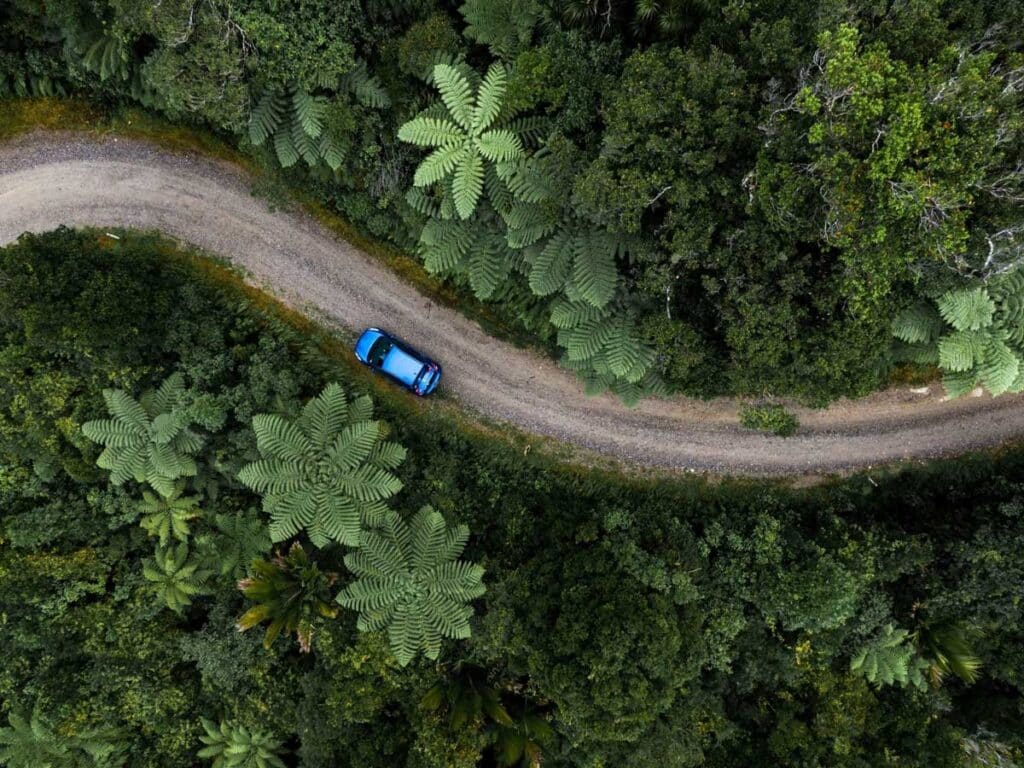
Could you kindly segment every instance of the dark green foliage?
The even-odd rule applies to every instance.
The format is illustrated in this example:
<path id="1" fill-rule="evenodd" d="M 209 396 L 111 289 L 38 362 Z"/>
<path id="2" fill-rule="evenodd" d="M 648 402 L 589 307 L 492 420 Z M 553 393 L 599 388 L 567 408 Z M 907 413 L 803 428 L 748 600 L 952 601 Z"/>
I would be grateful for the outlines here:
<path id="1" fill-rule="evenodd" d="M 309 653 L 314 621 L 318 618 L 335 618 L 338 609 L 332 605 L 329 590 L 337 578 L 337 574 L 321 571 L 317 564 L 311 560 L 298 542 L 292 544 L 286 554 L 278 554 L 269 561 L 257 560 L 251 564 L 251 576 L 238 581 L 238 589 L 256 605 L 248 609 L 238 620 L 238 631 L 245 631 L 265 622 L 269 622 L 264 639 L 264 647 L 269 649 L 282 631 L 288 634 L 295 632 L 301 652 Z"/>
<path id="2" fill-rule="evenodd" d="M 778 436 L 784 437 L 792 435 L 799 426 L 799 420 L 782 405 L 762 405 L 756 406 L 752 405 L 743 407 L 740 414 L 740 422 L 744 427 L 769 432 Z"/>
<path id="3" fill-rule="evenodd" d="M 0 252 L 5 282 L 0 294 L 0 377 L 7 385 L 0 407 L 0 648 L 0 705 L 6 712 L 35 713 L 57 737 L 127 744 L 131 768 L 191 765 L 204 745 L 200 714 L 265 734 L 288 766 L 411 768 L 490 765 L 524 747 L 518 765 L 531 765 L 528 738 L 541 745 L 544 766 L 769 768 L 781 765 L 862 768 L 887 761 L 916 768 L 959 768 L 968 755 L 1020 757 L 1024 569 L 1019 556 L 1024 504 L 1024 456 L 1016 449 L 798 489 L 771 483 L 642 478 L 562 465 L 515 440 L 463 431 L 443 410 L 411 408 L 407 397 L 381 389 L 374 406 L 409 455 L 396 471 L 405 489 L 390 500 L 402 518 L 411 518 L 426 498 L 449 522 L 474 531 L 461 558 L 487 567 L 487 588 L 470 623 L 472 637 L 454 646 L 466 666 L 483 670 L 480 707 L 468 701 L 466 722 L 452 729 L 453 703 L 426 710 L 419 703 L 440 682 L 444 699 L 457 673 L 425 662 L 400 666 L 382 633 L 360 633 L 347 610 L 318 630 L 311 654 L 277 642 L 269 652 L 232 625 L 246 607 L 234 584 L 242 563 L 270 544 L 259 532 L 258 497 L 233 479 L 236 471 L 259 455 L 250 424 L 255 413 L 296 414 L 330 382 L 339 380 L 355 398 L 363 393 L 345 358 L 336 358 L 277 316 L 199 269 L 155 239 L 60 232 L 22 240 Z M 142 567 L 156 541 L 138 527 L 141 488 L 112 486 L 94 464 L 98 448 L 76 437 L 83 422 L 103 416 L 103 388 L 144 391 L 177 370 L 215 405 L 223 423 L 210 432 L 180 498 L 202 494 L 203 516 L 190 522 L 188 557 L 204 573 L 203 592 L 177 613 L 154 599 Z M 890 626 L 907 629 L 930 682 L 942 662 L 948 671 L 939 687 L 875 686 L 849 664 Z M 321 571 L 344 573 L 344 554 L 333 544 L 315 555 Z M 12 424 L 18 414 L 37 414 L 31 443 Z M 45 393 L 56 372 L 73 379 L 49 402 Z M 491 688 L 514 725 L 501 730 L 492 699 Z M 46 480 L 34 468 L 34 452 L 52 457 Z M 240 517 L 238 528 L 219 524 L 218 517 Z"/>

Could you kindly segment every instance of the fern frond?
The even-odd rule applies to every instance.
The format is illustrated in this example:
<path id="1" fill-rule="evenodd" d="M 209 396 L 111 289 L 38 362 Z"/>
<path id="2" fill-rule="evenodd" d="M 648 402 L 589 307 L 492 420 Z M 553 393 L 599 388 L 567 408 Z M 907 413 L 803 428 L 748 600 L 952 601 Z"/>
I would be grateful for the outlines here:
<path id="1" fill-rule="evenodd" d="M 456 67 L 445 64 L 436 64 L 433 70 L 433 80 L 441 95 L 443 102 L 458 125 L 467 132 L 472 131 L 474 114 L 472 100 L 472 90 L 469 81 Z"/>
<path id="2" fill-rule="evenodd" d="M 496 63 L 491 65 L 482 83 L 477 96 L 477 102 L 473 112 L 472 129 L 474 135 L 480 136 L 490 128 L 500 113 L 506 89 L 507 77 L 507 72 L 503 64 Z M 518 138 L 514 134 L 510 135 L 518 142 Z"/>
<path id="3" fill-rule="evenodd" d="M 976 331 L 986 327 L 991 324 L 996 307 L 985 288 L 978 288 L 950 291 L 938 299 L 938 307 L 943 319 L 959 331 Z"/>
<path id="4" fill-rule="evenodd" d="M 263 94 L 250 114 L 249 125 L 249 133 L 250 139 L 254 145 L 260 146 L 275 132 L 282 120 L 285 110 L 285 103 L 283 95 L 269 89 Z"/>
<path id="5" fill-rule="evenodd" d="M 453 123 L 448 120 L 431 117 L 421 116 L 405 123 L 399 128 L 398 137 L 403 141 L 426 147 L 443 147 L 463 143 L 466 135 Z"/>
<path id="6" fill-rule="evenodd" d="M 597 308 L 604 307 L 613 297 L 618 281 L 618 271 L 615 260 L 617 244 L 614 238 L 604 233 L 592 233 L 586 236 L 574 238 L 574 257 L 572 278 L 583 299 Z"/>
<path id="7" fill-rule="evenodd" d="M 452 182 L 452 192 L 455 205 L 460 218 L 464 220 L 471 216 L 481 195 L 483 186 L 483 165 L 480 155 L 474 152 L 465 152 L 456 166 Z"/>

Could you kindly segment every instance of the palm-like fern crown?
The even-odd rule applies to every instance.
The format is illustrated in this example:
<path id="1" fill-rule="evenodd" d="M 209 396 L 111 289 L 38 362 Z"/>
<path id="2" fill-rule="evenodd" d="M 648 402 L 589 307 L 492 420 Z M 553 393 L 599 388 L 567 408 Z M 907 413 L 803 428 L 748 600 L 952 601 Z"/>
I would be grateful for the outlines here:
<path id="1" fill-rule="evenodd" d="M 521 141 L 514 131 L 496 126 L 502 109 L 507 77 L 505 68 L 498 64 L 492 65 L 475 93 L 470 81 L 454 66 L 442 62 L 434 66 L 433 77 L 447 111 L 444 117 L 423 114 L 402 125 L 398 133 L 400 139 L 420 146 L 436 148 L 416 169 L 413 184 L 419 188 L 450 179 L 450 189 L 458 216 L 467 220 L 475 209 L 483 190 L 485 175 L 484 160 L 492 163 L 499 176 L 508 176 L 524 153 Z"/>
<path id="2" fill-rule="evenodd" d="M 856 654 L 851 661 L 850 667 L 851 671 L 860 673 L 871 683 L 879 687 L 886 685 L 897 685 L 904 686 L 911 684 L 920 689 L 924 689 L 926 684 L 923 672 L 927 667 L 927 663 L 917 655 L 915 646 L 910 641 L 910 633 L 906 630 L 887 625 L 878 636 Z"/>
<path id="3" fill-rule="evenodd" d="M 914 306 L 897 317 L 893 326 L 894 335 L 908 345 L 906 356 L 916 362 L 939 365 L 945 374 L 943 381 L 949 395 L 954 397 L 966 393 L 980 382 L 993 395 L 1024 391 L 1024 269 L 1019 269 L 996 278 L 986 285 L 949 291 L 937 299 L 935 306 L 925 303 Z"/>
<path id="4" fill-rule="evenodd" d="M 174 373 L 157 390 L 144 393 L 138 401 L 122 390 L 104 390 L 103 395 L 112 418 L 85 422 L 81 428 L 86 437 L 105 446 L 97 461 L 98 466 L 111 471 L 110 482 L 118 486 L 129 479 L 148 483 L 165 496 L 173 495 L 175 478 L 196 475 L 197 467 L 193 457 L 202 446 L 202 439 L 188 428 L 189 420 L 180 408 L 186 390 L 180 374 Z"/>
<path id="5" fill-rule="evenodd" d="M 166 546 L 172 536 L 179 541 L 187 541 L 190 534 L 190 521 L 200 516 L 203 512 L 198 507 L 200 496 L 181 496 L 185 484 L 180 481 L 175 484 L 173 493 L 167 497 L 159 493 L 143 492 L 143 500 L 139 507 L 144 513 L 140 524 L 150 536 L 158 537 L 160 546 Z"/>
<path id="6" fill-rule="evenodd" d="M 407 665 L 421 649 L 429 659 L 437 659 L 443 638 L 465 638 L 470 636 L 469 620 L 473 611 L 466 603 L 484 594 L 483 567 L 456 560 L 464 548 L 469 534 L 467 526 L 447 527 L 442 516 L 430 507 L 423 507 L 408 523 L 392 512 L 380 531 L 366 531 L 360 550 L 345 556 L 346 566 L 359 578 L 340 593 L 336 599 L 342 606 L 359 611 L 358 628 L 362 631 L 388 630 L 391 647 L 400 664 Z"/>
<path id="7" fill-rule="evenodd" d="M 294 422 L 275 414 L 254 415 L 253 425 L 262 459 L 248 465 L 239 472 L 239 481 L 263 494 L 264 508 L 271 517 L 270 534 L 274 541 L 285 541 L 304 529 L 314 545 L 321 547 L 332 541 L 358 547 L 363 523 L 372 524 L 384 518 L 387 511 L 384 501 L 399 491 L 403 483 L 391 472 L 405 459 L 405 449 L 396 443 L 381 440 L 384 426 L 372 418 L 372 401 L 366 395 L 349 401 L 341 385 L 332 383 L 305 406 L 300 417 Z"/>
<path id="8" fill-rule="evenodd" d="M 212 761 L 212 768 L 286 768 L 279 755 L 282 749 L 280 741 L 267 732 L 257 729 L 250 729 L 242 725 L 222 721 L 219 725 L 208 719 L 202 717 L 202 723 L 206 734 L 200 736 L 200 741 L 205 745 L 198 753 L 199 758 Z"/>
<path id="9" fill-rule="evenodd" d="M 318 616 L 332 618 L 337 615 L 337 608 L 331 604 L 329 590 L 337 575 L 321 572 L 316 563 L 312 562 L 300 544 L 294 543 L 286 555 L 278 555 L 270 561 L 257 560 L 252 564 L 253 576 L 239 581 L 238 586 L 245 596 L 258 604 L 246 611 L 238 622 L 239 631 L 245 631 L 265 621 L 270 621 L 264 640 L 264 647 L 269 649 L 281 631 L 297 634 L 301 652 L 309 652 L 314 619 Z"/>
<path id="10" fill-rule="evenodd" d="M 192 602 L 192 597 L 208 593 L 205 583 L 208 575 L 190 555 L 187 543 L 182 543 L 174 547 L 161 547 L 156 550 L 154 557 L 143 562 L 143 574 L 157 596 L 172 610 L 179 613 Z"/>

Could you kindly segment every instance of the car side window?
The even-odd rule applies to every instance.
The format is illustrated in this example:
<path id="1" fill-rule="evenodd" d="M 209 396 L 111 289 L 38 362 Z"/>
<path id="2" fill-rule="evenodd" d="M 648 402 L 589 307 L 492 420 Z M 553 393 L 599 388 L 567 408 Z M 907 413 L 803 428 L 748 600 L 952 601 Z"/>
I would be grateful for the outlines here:
<path id="1" fill-rule="evenodd" d="M 387 338 L 381 337 L 373 343 L 369 351 L 368 357 L 369 363 L 375 367 L 380 367 L 393 344 Z"/>

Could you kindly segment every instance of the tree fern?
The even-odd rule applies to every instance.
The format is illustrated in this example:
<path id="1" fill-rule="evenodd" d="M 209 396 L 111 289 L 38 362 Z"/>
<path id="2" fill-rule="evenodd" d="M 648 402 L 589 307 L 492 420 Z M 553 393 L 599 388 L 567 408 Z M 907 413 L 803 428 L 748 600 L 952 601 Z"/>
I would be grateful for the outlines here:
<path id="1" fill-rule="evenodd" d="M 281 758 L 282 744 L 269 733 L 257 728 L 250 729 L 242 725 L 223 720 L 219 725 L 206 718 L 201 719 L 205 734 L 198 737 L 205 746 L 196 754 L 201 760 L 213 762 L 211 768 L 285 768 L 285 764 Z"/>
<path id="2" fill-rule="evenodd" d="M 293 421 L 277 414 L 258 414 L 252 419 L 258 448 L 263 458 L 244 467 L 237 476 L 241 482 L 263 495 L 264 509 L 271 516 L 270 533 L 273 541 L 284 541 L 304 530 L 318 548 L 333 541 L 358 547 L 362 524 L 380 519 L 386 511 L 384 501 L 399 491 L 403 483 L 391 472 L 405 459 L 405 450 L 398 444 L 382 440 L 384 429 L 380 422 L 372 420 L 372 403 L 366 395 L 350 401 L 340 385 L 332 383 L 305 406 L 299 418 Z"/>
<path id="3" fill-rule="evenodd" d="M 509 248 L 503 235 L 497 227 L 497 219 L 489 213 L 469 221 L 432 219 L 425 224 L 420 238 L 419 251 L 427 270 L 433 274 L 450 274 L 465 273 L 477 298 L 485 300 L 490 298 L 510 273 L 516 254 Z"/>
<path id="4" fill-rule="evenodd" d="M 337 600 L 342 606 L 359 611 L 358 627 L 362 632 L 387 629 L 393 652 L 401 665 L 406 666 L 421 650 L 428 658 L 437 659 L 443 638 L 469 638 L 472 609 L 466 603 L 484 594 L 482 567 L 457 560 L 470 534 L 465 526 L 447 527 L 441 515 L 429 507 L 423 507 L 408 523 L 394 513 L 387 517 L 381 529 L 365 532 L 361 549 L 344 557 L 346 565 L 358 578 L 338 595 Z"/>
<path id="5" fill-rule="evenodd" d="M 534 30 L 543 17 L 542 9 L 537 0 L 466 0 L 459 10 L 467 24 L 463 34 L 468 38 L 488 46 L 494 56 L 511 61 L 524 49 L 530 46 Z"/>
<path id="6" fill-rule="evenodd" d="M 908 346 L 897 350 L 901 358 L 938 365 L 944 373 L 943 382 L 948 396 L 955 397 L 971 391 L 980 383 L 993 395 L 1024 391 L 1024 271 L 1016 270 L 992 279 L 988 284 L 949 291 L 936 300 L 934 309 L 927 305 L 919 305 L 899 315 L 893 325 L 893 334 Z"/>
<path id="7" fill-rule="evenodd" d="M 433 71 L 433 80 L 439 91 L 446 110 L 445 118 L 422 114 L 401 126 L 398 135 L 401 140 L 435 150 L 419 165 L 414 177 L 414 185 L 420 187 L 443 182 L 448 184 L 458 216 L 467 220 L 476 208 L 484 187 L 485 160 L 498 169 L 521 158 L 524 154 L 521 140 L 515 133 L 496 124 L 502 109 L 506 85 L 505 67 L 493 65 L 475 92 L 470 80 L 454 65 L 436 64 Z"/>
<path id="8" fill-rule="evenodd" d="M 65 51 L 71 62 L 99 76 L 102 82 L 109 79 L 127 81 L 131 77 L 132 57 L 129 49 L 121 38 L 110 33 L 105 27 L 97 26 L 79 31 L 69 36 Z"/>
<path id="9" fill-rule="evenodd" d="M 850 671 L 863 675 L 871 683 L 879 687 L 885 685 L 914 686 L 920 689 L 926 689 L 926 682 L 923 673 L 928 664 L 918 656 L 909 632 L 903 629 L 896 629 L 891 625 L 887 625 L 878 636 L 865 646 L 850 660 Z"/>
<path id="10" fill-rule="evenodd" d="M 938 687 L 947 675 L 952 674 L 969 684 L 976 682 L 982 663 L 972 645 L 980 633 L 957 623 L 946 622 L 930 627 L 925 627 L 921 632 L 921 641 L 922 653 L 928 665 L 928 675 L 933 685 Z"/>
<path id="11" fill-rule="evenodd" d="M 143 562 L 143 574 L 154 592 L 168 608 L 179 613 L 191 603 L 193 597 L 210 593 L 205 585 L 208 575 L 199 562 L 191 558 L 187 542 L 173 547 L 159 547 L 152 558 Z"/>
<path id="12" fill-rule="evenodd" d="M 950 291 L 939 298 L 937 303 L 939 311 L 943 319 L 955 329 L 959 331 L 977 331 L 990 325 L 996 308 L 987 291 L 983 287 L 978 288 Z"/>
<path id="13" fill-rule="evenodd" d="M 194 457 L 202 445 L 202 439 L 188 428 L 190 420 L 182 408 L 186 390 L 181 375 L 174 373 L 155 391 L 146 393 L 137 401 L 122 390 L 103 390 L 103 396 L 112 418 L 90 421 L 82 425 L 83 434 L 91 440 L 105 446 L 97 461 L 97 465 L 110 471 L 110 482 L 117 486 L 130 479 L 147 483 L 167 497 L 174 493 L 176 478 L 195 475 L 197 470 Z"/>
<path id="14" fill-rule="evenodd" d="M 374 75 L 369 74 L 366 62 L 362 60 L 358 60 L 355 66 L 340 79 L 339 87 L 353 94 L 359 102 L 365 106 L 380 109 L 390 107 L 390 99 L 380 80 Z"/>
<path id="15" fill-rule="evenodd" d="M 898 315 L 893 323 L 892 330 L 894 336 L 904 342 L 911 344 L 926 344 L 935 340 L 944 328 L 943 321 L 935 307 L 925 302 L 919 302 Z"/>
<path id="16" fill-rule="evenodd" d="M 9 727 L 0 728 L 0 764 L 9 768 L 122 768 L 127 756 L 123 734 L 115 729 L 91 730 L 75 736 L 64 736 L 57 733 L 48 722 L 35 714 L 28 720 L 13 712 L 8 715 Z"/>
<path id="17" fill-rule="evenodd" d="M 269 89 L 258 98 L 249 118 L 249 138 L 256 147 L 270 143 L 281 166 L 285 168 L 293 166 L 301 160 L 310 166 L 316 166 L 322 161 L 334 170 L 340 167 L 343 157 L 341 151 L 325 130 L 328 103 L 326 98 L 298 87 L 291 87 L 285 90 Z"/>
<path id="18" fill-rule="evenodd" d="M 166 496 L 160 493 L 143 492 L 143 500 L 139 507 L 144 513 L 140 524 L 150 536 L 158 537 L 160 547 L 166 546 L 171 537 L 179 541 L 187 541 L 190 534 L 190 522 L 201 515 L 202 511 L 198 508 L 199 496 L 181 496 L 185 484 L 180 482 L 175 484 L 173 493 Z"/>
<path id="19" fill-rule="evenodd" d="M 329 589 L 336 579 L 336 574 L 321 571 L 316 563 L 311 560 L 298 542 L 292 544 L 286 555 L 278 554 L 269 561 L 258 560 L 252 563 L 252 576 L 238 581 L 238 588 L 246 598 L 257 603 L 240 617 L 237 626 L 240 631 L 245 631 L 264 622 L 269 622 L 264 638 L 264 647 L 269 649 L 281 632 L 296 634 L 301 652 L 309 652 L 314 621 L 317 617 L 334 618 L 338 610 L 330 601 Z"/>

